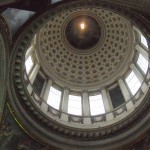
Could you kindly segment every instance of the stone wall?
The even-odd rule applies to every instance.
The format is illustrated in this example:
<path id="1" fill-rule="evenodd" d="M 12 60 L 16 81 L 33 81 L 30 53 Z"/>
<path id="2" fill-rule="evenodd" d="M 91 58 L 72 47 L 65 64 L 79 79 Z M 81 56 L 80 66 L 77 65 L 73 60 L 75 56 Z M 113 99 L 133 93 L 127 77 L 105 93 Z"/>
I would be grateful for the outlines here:
<path id="1" fill-rule="evenodd" d="M 60 150 L 52 146 L 44 146 L 39 143 L 32 138 L 28 135 L 26 133 L 19 125 L 15 120 L 9 110 L 7 106 L 6 105 L 5 110 L 3 116 L 2 123 L 0 125 L 0 150 Z"/>

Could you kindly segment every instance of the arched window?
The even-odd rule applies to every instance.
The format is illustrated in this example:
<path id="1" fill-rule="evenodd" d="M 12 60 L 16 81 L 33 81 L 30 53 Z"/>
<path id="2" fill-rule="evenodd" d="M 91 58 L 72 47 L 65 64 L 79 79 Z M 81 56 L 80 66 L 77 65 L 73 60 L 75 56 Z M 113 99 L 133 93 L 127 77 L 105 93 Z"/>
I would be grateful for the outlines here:
<path id="1" fill-rule="evenodd" d="M 138 90 L 140 88 L 141 84 L 133 71 L 132 71 L 125 80 L 132 94 L 132 95 L 136 95 L 135 94 Z"/>
<path id="2" fill-rule="evenodd" d="M 96 115 L 105 113 L 105 111 L 103 103 L 102 97 L 99 93 L 99 95 L 89 96 L 90 108 L 91 115 Z"/>
<path id="3" fill-rule="evenodd" d="M 32 59 L 30 55 L 25 62 L 25 65 L 27 74 L 29 74 L 29 73 L 31 70 L 34 64 Z"/>
<path id="4" fill-rule="evenodd" d="M 77 115 L 82 115 L 81 102 L 81 96 L 69 95 L 68 109 L 68 113 L 70 114 Z"/>
<path id="5" fill-rule="evenodd" d="M 144 55 L 139 54 L 139 56 L 137 62 L 138 65 L 142 70 L 146 75 L 146 73 L 148 69 L 148 61 L 142 56 Z"/>
<path id="6" fill-rule="evenodd" d="M 51 87 L 50 90 L 47 102 L 49 105 L 56 109 L 59 109 L 61 98 L 61 91 L 58 90 L 53 87 Z"/>

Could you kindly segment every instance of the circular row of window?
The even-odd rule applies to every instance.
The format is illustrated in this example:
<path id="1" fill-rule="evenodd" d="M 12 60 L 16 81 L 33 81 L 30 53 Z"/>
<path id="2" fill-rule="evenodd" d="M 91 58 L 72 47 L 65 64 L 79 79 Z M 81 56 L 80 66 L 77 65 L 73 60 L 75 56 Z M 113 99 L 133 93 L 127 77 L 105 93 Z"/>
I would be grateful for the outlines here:
<path id="1" fill-rule="evenodd" d="M 147 78 L 149 78 L 148 68 L 149 64 L 148 45 L 146 38 L 145 38 L 137 28 L 134 28 L 134 36 L 137 38 L 136 34 L 138 34 L 138 38 L 140 37 L 135 47 L 136 52 L 136 58 L 135 56 L 134 61 L 130 66 L 130 68 L 128 74 L 123 78 L 118 80 L 118 84 L 112 88 L 108 90 L 103 89 L 99 92 L 89 92 L 91 93 L 85 92 L 81 92 L 81 94 L 72 94 L 68 92 L 70 91 L 65 89 L 63 90 L 58 88 L 54 86 L 51 80 L 46 80 L 41 70 L 39 65 L 35 63 L 34 58 L 34 45 L 31 45 L 31 46 L 27 51 L 25 58 L 25 63 L 26 73 L 28 77 L 30 83 L 33 87 L 34 91 L 35 92 L 49 105 L 55 109 L 59 110 L 65 113 L 76 115 L 93 115 L 91 116 L 107 113 L 120 106 L 134 97 L 141 87 Z M 28 89 L 29 93 L 31 93 L 30 89 Z M 145 92 L 143 87 L 143 92 Z"/>

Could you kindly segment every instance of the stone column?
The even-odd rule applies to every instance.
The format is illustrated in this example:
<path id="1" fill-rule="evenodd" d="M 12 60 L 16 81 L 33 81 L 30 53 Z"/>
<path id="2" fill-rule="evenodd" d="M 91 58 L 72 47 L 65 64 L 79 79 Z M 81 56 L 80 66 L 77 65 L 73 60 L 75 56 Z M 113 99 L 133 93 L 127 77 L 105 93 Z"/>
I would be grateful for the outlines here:
<path id="1" fill-rule="evenodd" d="M 131 110 L 129 109 L 133 108 L 134 105 L 132 101 L 129 101 L 131 98 L 132 97 L 125 84 L 123 80 L 121 79 L 118 80 L 119 86 L 120 88 L 124 98 L 127 103 L 126 102 L 126 106 L 127 110 Z"/>
<path id="2" fill-rule="evenodd" d="M 86 91 L 84 91 L 82 95 L 83 99 L 83 116 L 90 116 L 90 106 L 89 101 L 88 92 Z"/>
<path id="3" fill-rule="evenodd" d="M 31 55 L 35 48 L 34 44 L 33 46 L 32 44 L 28 49 L 25 56 L 25 60 L 27 60 L 30 55 Z"/>
<path id="4" fill-rule="evenodd" d="M 61 111 L 65 113 L 62 113 L 61 118 L 62 120 L 67 121 L 68 121 L 68 115 L 67 116 L 68 113 L 68 107 L 69 93 L 69 89 L 68 88 L 64 88 L 62 99 L 62 104 L 61 102 L 62 106 L 61 104 L 62 108 L 61 106 Z M 66 112 L 67 114 L 65 114 Z"/>
<path id="5" fill-rule="evenodd" d="M 105 114 L 106 113 L 110 113 L 109 114 L 106 115 L 106 120 L 109 121 L 107 120 L 112 120 L 114 117 L 112 113 L 111 113 L 108 112 L 111 112 L 113 109 L 110 97 L 107 91 L 105 90 L 107 89 L 102 89 L 101 94 L 102 92 L 102 97 L 104 105 L 105 110 Z"/>
<path id="6" fill-rule="evenodd" d="M 51 81 L 50 79 L 46 81 L 46 86 L 45 84 L 44 91 L 42 97 L 45 102 L 47 102 L 50 90 L 50 88 L 52 84 L 52 79 Z"/>
<path id="7" fill-rule="evenodd" d="M 37 44 L 37 35 L 35 35 L 32 41 L 32 44 L 35 45 Z"/>
<path id="8" fill-rule="evenodd" d="M 27 87 L 28 93 L 31 94 L 32 93 L 33 89 L 30 83 L 29 85 L 28 83 Z"/>
<path id="9" fill-rule="evenodd" d="M 90 116 L 90 105 L 89 100 L 88 91 L 83 91 L 82 97 L 83 99 L 82 100 L 83 108 L 82 106 L 83 110 L 83 116 Z M 85 117 L 87 118 L 84 118 L 83 122 L 85 123 L 83 124 L 91 124 L 91 118 L 89 117 Z"/>
<path id="10" fill-rule="evenodd" d="M 41 109 L 46 113 L 47 113 L 48 107 L 48 106 L 47 102 L 50 90 L 50 88 L 52 84 L 52 80 L 47 80 L 46 83 L 45 87 L 43 89 L 43 95 L 41 97 L 43 98 L 44 102 L 42 102 Z"/>
<path id="11" fill-rule="evenodd" d="M 141 34 L 141 33 L 137 27 L 133 26 L 133 30 L 136 31 L 140 36 Z"/>
<path id="12" fill-rule="evenodd" d="M 148 61 L 149 61 L 148 52 L 147 54 L 146 50 L 144 50 L 138 43 L 135 48 L 138 52 L 140 55 L 141 53 L 143 57 Z"/>
<path id="13" fill-rule="evenodd" d="M 41 67 L 37 64 L 36 64 L 31 73 L 29 77 L 30 82 L 32 85 L 34 81 L 40 68 Z"/>

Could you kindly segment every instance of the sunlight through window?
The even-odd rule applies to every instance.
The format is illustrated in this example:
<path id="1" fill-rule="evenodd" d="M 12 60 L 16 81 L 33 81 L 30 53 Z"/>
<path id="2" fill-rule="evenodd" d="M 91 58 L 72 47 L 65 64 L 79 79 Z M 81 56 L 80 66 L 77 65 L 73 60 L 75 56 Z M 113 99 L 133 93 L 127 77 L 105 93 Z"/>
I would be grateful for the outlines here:
<path id="1" fill-rule="evenodd" d="M 135 94 L 138 90 L 140 88 L 141 84 L 133 71 L 132 71 L 125 80 L 132 94 L 135 95 Z"/>
<path id="2" fill-rule="evenodd" d="M 68 109 L 68 113 L 71 114 L 77 115 L 81 115 L 82 114 L 81 110 L 82 112 L 81 107 L 81 96 L 69 95 Z"/>
<path id="3" fill-rule="evenodd" d="M 141 43 L 147 48 L 148 48 L 148 44 L 146 39 L 142 34 L 141 37 Z"/>
<path id="4" fill-rule="evenodd" d="M 89 99 L 90 103 L 90 107 L 91 115 L 96 115 L 105 113 L 105 111 L 103 103 L 102 96 L 100 95 L 96 95 L 94 96 L 90 96 Z"/>
<path id="5" fill-rule="evenodd" d="M 47 102 L 49 105 L 58 110 L 60 105 L 61 97 L 61 91 L 58 90 L 52 87 L 51 86 L 50 90 Z"/>
<path id="6" fill-rule="evenodd" d="M 148 69 L 148 62 L 140 53 L 137 61 L 138 66 L 142 69 L 142 70 L 146 75 L 146 73 Z"/>
<path id="7" fill-rule="evenodd" d="M 33 63 L 31 56 L 29 56 L 25 62 L 25 65 L 27 74 L 29 74 L 29 73 L 31 70 L 34 64 Z"/>

